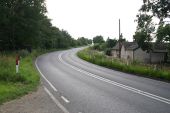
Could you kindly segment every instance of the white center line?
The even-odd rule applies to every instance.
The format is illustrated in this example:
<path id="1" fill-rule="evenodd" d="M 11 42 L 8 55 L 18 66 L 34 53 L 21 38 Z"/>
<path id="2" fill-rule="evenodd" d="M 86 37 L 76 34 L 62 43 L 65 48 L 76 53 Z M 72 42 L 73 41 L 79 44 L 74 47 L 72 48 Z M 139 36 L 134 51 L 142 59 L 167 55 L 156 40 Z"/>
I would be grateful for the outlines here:
<path id="1" fill-rule="evenodd" d="M 89 76 L 104 82 L 117 86 L 122 88 L 133 92 L 147 97 L 151 98 L 155 100 L 157 100 L 164 103 L 169 104 L 170 104 L 170 100 L 166 98 L 159 96 L 143 91 L 129 86 L 113 81 L 99 76 L 94 74 L 81 69 L 66 62 L 62 59 L 62 54 L 64 53 L 61 53 L 58 57 L 61 62 L 66 65 L 72 68 L 77 71 L 85 74 Z"/>
<path id="2" fill-rule="evenodd" d="M 62 96 L 61 97 L 66 103 L 70 103 L 70 102 L 66 97 Z"/>

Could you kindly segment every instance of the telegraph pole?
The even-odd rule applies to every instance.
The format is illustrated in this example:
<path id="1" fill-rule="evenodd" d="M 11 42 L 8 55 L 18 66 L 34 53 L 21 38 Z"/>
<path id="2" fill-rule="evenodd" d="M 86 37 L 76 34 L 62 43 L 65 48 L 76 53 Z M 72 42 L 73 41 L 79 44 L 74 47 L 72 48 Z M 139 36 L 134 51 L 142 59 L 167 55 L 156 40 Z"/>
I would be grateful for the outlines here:
<path id="1" fill-rule="evenodd" d="M 118 41 L 119 45 L 119 58 L 121 58 L 121 42 L 120 39 L 121 41 L 121 37 L 120 34 L 121 36 L 120 25 L 120 18 L 119 20 L 119 43 Z"/>

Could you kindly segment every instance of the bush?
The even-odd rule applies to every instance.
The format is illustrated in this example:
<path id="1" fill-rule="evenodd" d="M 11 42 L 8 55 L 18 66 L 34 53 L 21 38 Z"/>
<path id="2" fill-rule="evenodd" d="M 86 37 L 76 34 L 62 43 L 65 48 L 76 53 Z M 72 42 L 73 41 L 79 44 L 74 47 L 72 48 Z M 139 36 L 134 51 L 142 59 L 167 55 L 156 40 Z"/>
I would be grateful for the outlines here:
<path id="1" fill-rule="evenodd" d="M 110 48 L 108 48 L 105 50 L 105 54 L 109 56 L 113 55 L 112 54 L 111 51 L 112 53 L 112 49 Z"/>
<path id="2" fill-rule="evenodd" d="M 92 48 L 95 50 L 104 51 L 106 48 L 106 43 L 102 43 L 100 44 L 94 44 Z"/>
<path id="3" fill-rule="evenodd" d="M 93 47 L 94 50 L 100 50 L 100 45 L 98 44 L 94 44 Z"/>
<path id="4" fill-rule="evenodd" d="M 28 50 L 23 50 L 25 49 L 21 50 L 20 50 L 18 54 L 22 57 L 24 58 L 25 57 L 29 55 L 30 53 L 29 54 Z"/>

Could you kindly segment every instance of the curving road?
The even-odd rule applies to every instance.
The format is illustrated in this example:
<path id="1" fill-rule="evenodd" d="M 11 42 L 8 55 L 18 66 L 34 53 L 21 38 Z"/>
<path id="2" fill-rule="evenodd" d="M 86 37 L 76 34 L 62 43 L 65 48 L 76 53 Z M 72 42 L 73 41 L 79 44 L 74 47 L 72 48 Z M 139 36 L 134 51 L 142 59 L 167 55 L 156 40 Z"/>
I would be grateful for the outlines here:
<path id="1" fill-rule="evenodd" d="M 83 48 L 74 49 L 63 51 L 54 52 L 47 54 L 41 56 L 37 58 L 36 62 L 36 66 L 42 76 L 42 81 L 45 90 L 53 100 L 55 104 L 61 108 L 64 113 L 170 113 L 170 84 L 163 82 L 141 77 L 128 74 L 121 72 L 108 69 L 89 63 L 80 59 L 76 56 L 76 52 Z"/>

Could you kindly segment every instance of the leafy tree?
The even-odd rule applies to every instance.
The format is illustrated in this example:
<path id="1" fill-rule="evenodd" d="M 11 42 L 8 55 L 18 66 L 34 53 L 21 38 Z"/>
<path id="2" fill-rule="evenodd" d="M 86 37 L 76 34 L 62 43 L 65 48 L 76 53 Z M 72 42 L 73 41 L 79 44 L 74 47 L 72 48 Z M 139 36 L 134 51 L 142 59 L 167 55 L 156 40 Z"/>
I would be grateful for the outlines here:
<path id="1" fill-rule="evenodd" d="M 169 18 L 170 16 L 170 1 L 168 0 L 143 0 L 143 4 L 140 10 L 140 11 L 145 12 L 152 12 L 152 15 L 160 19 L 160 23 L 162 23 L 165 18 Z"/>
<path id="2" fill-rule="evenodd" d="M 1 30 L 0 31 L 0 36 L 1 34 L 3 38 L 1 39 L 3 42 L 3 46 L 9 49 L 15 49 L 27 44 L 31 44 L 35 45 L 36 40 L 35 42 L 37 35 L 38 37 L 38 30 L 40 26 L 39 25 L 39 20 L 41 20 L 41 18 L 46 11 L 44 0 L 6 0 L 2 2 L 1 3 L 0 10 L 1 8 L 3 12 L 1 12 L 2 19 L 0 21 Z"/>
<path id="3" fill-rule="evenodd" d="M 170 42 L 170 24 L 168 24 L 164 26 L 162 25 L 160 25 L 157 31 L 157 42 Z"/>
<path id="4" fill-rule="evenodd" d="M 145 23 L 143 22 L 144 23 L 139 22 L 141 21 L 145 21 L 148 20 L 149 17 L 152 22 L 151 18 L 155 18 L 155 17 L 159 19 L 160 20 L 159 24 L 156 25 L 160 25 L 159 26 L 157 30 L 157 41 L 165 41 L 165 38 L 162 37 L 166 37 L 162 35 L 163 31 L 167 36 L 169 34 L 164 32 L 169 31 L 168 30 L 169 28 L 168 26 L 170 25 L 166 25 L 165 19 L 170 17 L 170 0 L 143 0 L 143 4 L 139 11 L 140 11 L 140 14 L 136 15 L 138 16 L 138 20 L 141 19 L 138 22 L 138 26 L 140 26 L 142 28 L 146 27 L 143 25 L 141 25 Z M 141 16 L 142 14 L 143 16 L 143 17 Z M 148 16 L 149 15 L 151 16 Z"/>
<path id="5" fill-rule="evenodd" d="M 107 49 L 108 48 L 112 48 L 116 45 L 117 41 L 116 39 L 110 39 L 109 36 L 106 42 Z"/>
<path id="6" fill-rule="evenodd" d="M 170 58 L 170 24 L 168 24 L 164 26 L 162 25 L 160 25 L 157 31 L 157 41 L 156 39 L 157 43 L 165 42 L 169 43 L 169 47 L 168 48 L 169 52 L 168 53 Z"/>
<path id="7" fill-rule="evenodd" d="M 141 13 L 137 15 L 137 20 L 136 20 L 138 24 L 137 29 L 134 36 L 134 39 L 142 49 L 148 51 L 146 52 L 150 52 L 152 49 L 151 41 L 153 40 L 152 34 L 155 30 L 155 27 L 153 22 L 152 21 L 153 16 L 148 14 L 147 13 L 148 10 L 146 10 L 145 3 L 144 4 L 140 10 L 140 11 L 142 10 L 143 12 L 144 13 L 140 12 Z"/>
<path id="8" fill-rule="evenodd" d="M 87 45 L 88 44 L 88 40 L 83 37 L 81 37 L 77 39 L 77 42 L 79 46 L 82 45 Z"/>
<path id="9" fill-rule="evenodd" d="M 97 36 L 93 38 L 93 43 L 104 43 L 105 42 L 103 38 L 103 36 Z"/>
<path id="10" fill-rule="evenodd" d="M 153 39 L 151 39 L 149 34 L 144 30 L 140 31 L 136 31 L 134 36 L 134 40 L 138 43 L 139 47 L 140 47 L 145 51 L 150 52 L 152 48 L 152 44 L 149 42 Z"/>
<path id="11" fill-rule="evenodd" d="M 86 39 L 88 40 L 88 44 L 92 44 L 92 39 Z"/>

